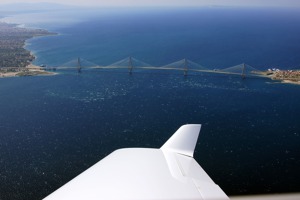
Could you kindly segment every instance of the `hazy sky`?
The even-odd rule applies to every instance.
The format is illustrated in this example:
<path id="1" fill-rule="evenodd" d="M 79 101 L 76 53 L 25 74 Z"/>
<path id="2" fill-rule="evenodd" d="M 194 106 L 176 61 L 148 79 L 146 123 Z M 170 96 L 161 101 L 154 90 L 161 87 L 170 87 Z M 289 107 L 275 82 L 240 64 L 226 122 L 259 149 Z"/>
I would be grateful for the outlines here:
<path id="1" fill-rule="evenodd" d="M 300 7 L 300 0 L 0 0 L 0 4 L 6 3 L 27 2 L 35 3 L 42 2 L 48 2 L 68 4 L 79 5 L 96 6 L 155 6 L 208 6 L 212 5 L 221 6 L 277 6 Z"/>

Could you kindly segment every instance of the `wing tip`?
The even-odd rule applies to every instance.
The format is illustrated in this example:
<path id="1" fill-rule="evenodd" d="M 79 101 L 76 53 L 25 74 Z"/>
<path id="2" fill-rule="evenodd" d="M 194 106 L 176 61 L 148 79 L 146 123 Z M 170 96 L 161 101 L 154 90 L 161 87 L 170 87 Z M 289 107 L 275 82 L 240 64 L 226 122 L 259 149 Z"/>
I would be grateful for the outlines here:
<path id="1" fill-rule="evenodd" d="M 196 145 L 201 127 L 201 124 L 188 124 L 181 126 L 160 149 L 170 151 L 177 153 L 185 155 L 191 157 L 193 157 L 194 150 Z"/>

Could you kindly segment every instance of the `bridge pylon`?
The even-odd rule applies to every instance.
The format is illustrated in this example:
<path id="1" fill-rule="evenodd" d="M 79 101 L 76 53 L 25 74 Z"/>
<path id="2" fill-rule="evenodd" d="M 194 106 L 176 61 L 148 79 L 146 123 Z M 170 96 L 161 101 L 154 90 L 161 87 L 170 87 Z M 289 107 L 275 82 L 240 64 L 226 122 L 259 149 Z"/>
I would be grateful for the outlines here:
<path id="1" fill-rule="evenodd" d="M 130 75 L 132 74 L 133 66 L 132 58 L 133 57 L 129 56 L 128 65 L 128 71 Z"/>
<path id="2" fill-rule="evenodd" d="M 188 70 L 188 63 L 186 57 L 184 60 L 184 76 L 187 76 Z"/>
<path id="3" fill-rule="evenodd" d="M 80 56 L 79 58 L 78 56 L 77 63 L 77 72 L 80 73 L 81 73 L 81 68 L 82 70 L 81 63 Z"/>
<path id="4" fill-rule="evenodd" d="M 243 64 L 240 64 L 230 67 L 220 70 L 222 72 L 228 73 L 229 74 L 233 74 L 241 76 L 242 79 L 245 79 L 246 77 L 253 76 L 257 76 L 261 71 L 245 63 L 241 63 Z"/>
<path id="5" fill-rule="evenodd" d="M 242 75 L 241 73 L 242 79 L 245 79 L 246 78 L 245 71 L 246 66 L 244 62 L 242 65 Z"/>

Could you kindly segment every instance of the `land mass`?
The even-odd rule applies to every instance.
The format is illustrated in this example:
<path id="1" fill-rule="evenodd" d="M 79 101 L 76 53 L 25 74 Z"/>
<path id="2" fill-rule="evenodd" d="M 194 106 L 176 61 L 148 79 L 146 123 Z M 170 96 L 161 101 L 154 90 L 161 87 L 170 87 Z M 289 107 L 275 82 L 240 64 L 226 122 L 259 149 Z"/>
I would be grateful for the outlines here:
<path id="1" fill-rule="evenodd" d="M 284 83 L 287 83 L 300 84 L 300 70 L 286 70 L 272 69 L 274 70 L 269 69 L 269 70 L 262 73 L 264 75 L 272 79 L 273 80 L 278 80 Z"/>
<path id="2" fill-rule="evenodd" d="M 28 75 L 32 75 L 43 74 L 49 74 L 49 72 L 45 72 L 39 67 L 34 67 L 31 64 L 35 57 L 32 53 L 24 48 L 26 40 L 35 37 L 40 36 L 53 35 L 56 33 L 51 33 L 45 30 L 41 29 L 22 28 L 17 26 L 16 24 L 9 24 L 0 22 L 0 77 L 17 76 Z M 36 71 L 33 74 L 32 71 Z"/>

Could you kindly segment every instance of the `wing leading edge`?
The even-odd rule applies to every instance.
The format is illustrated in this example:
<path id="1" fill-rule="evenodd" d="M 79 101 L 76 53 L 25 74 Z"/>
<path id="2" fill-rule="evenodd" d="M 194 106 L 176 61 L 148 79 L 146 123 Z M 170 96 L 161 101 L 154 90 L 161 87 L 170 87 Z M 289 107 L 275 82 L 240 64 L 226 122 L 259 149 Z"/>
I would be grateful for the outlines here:
<path id="1" fill-rule="evenodd" d="M 229 199 L 226 195 L 211 179 L 196 161 L 194 160 L 193 155 L 201 125 L 184 125 L 178 129 L 174 135 L 159 149 L 133 148 L 117 150 L 106 157 L 45 198 L 44 200 L 80 200 L 87 199 L 91 200 L 106 199 L 122 200 L 127 199 L 137 199 L 141 200 L 146 199 L 158 199 L 162 200 L 167 199 L 181 199 L 218 200 Z"/>

